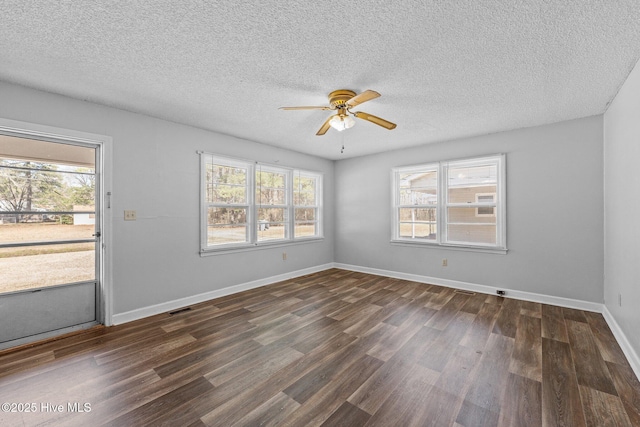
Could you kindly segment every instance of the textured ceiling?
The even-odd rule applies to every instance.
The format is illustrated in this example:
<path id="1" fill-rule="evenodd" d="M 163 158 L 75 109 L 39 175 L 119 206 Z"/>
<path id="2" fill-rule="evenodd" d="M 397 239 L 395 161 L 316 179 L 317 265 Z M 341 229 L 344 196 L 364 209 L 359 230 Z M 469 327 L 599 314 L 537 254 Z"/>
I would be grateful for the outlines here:
<path id="1" fill-rule="evenodd" d="M 603 113 L 640 56 L 640 0 L 450 0 L 446 1 L 402 0 L 294 2 L 272 0 L 223 2 L 156 0 L 128 1 L 62 1 L 4 0 L 0 2 L 0 76 L 2 80 L 204 128 L 251 140 L 333 159 L 338 159 L 422 144 L 537 125 Z M 331 130 L 322 138 L 314 135 L 330 111 L 280 111 L 279 106 L 325 105 L 329 91 L 344 88 L 360 92 L 372 88 L 383 95 L 356 108 L 399 124 L 392 132 L 358 119 L 354 128 L 341 133 Z M 342 137 L 346 148 L 341 155 Z"/>

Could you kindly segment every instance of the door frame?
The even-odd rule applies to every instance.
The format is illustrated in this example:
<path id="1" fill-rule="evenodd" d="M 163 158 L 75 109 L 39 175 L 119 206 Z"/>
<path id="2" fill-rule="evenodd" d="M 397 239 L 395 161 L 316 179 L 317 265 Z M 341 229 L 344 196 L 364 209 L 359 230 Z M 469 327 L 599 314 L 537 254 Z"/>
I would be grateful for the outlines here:
<path id="1" fill-rule="evenodd" d="M 99 230 L 101 230 L 101 240 L 99 270 L 97 277 L 98 282 L 96 312 L 96 321 L 107 326 L 111 326 L 113 313 L 112 288 L 112 215 L 111 211 L 112 179 L 112 138 L 109 136 L 37 124 L 0 118 L 0 134 L 18 137 L 41 140 L 49 142 L 90 144 L 97 147 L 99 163 L 98 190 L 96 194 L 99 223 Z"/>

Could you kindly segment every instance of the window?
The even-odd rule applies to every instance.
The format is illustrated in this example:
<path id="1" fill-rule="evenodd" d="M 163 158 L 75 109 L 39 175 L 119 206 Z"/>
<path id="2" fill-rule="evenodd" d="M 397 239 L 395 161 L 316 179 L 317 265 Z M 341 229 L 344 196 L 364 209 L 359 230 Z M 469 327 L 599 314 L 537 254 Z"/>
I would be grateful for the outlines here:
<path id="1" fill-rule="evenodd" d="M 476 197 L 476 203 L 481 204 L 485 203 L 494 204 L 496 195 L 495 193 L 485 193 L 487 194 L 477 193 L 475 199 Z M 484 216 L 486 217 L 491 216 L 495 216 L 495 206 L 480 206 L 476 208 L 476 217 L 480 217 Z"/>
<path id="2" fill-rule="evenodd" d="M 396 172 L 399 201 L 397 209 L 398 223 L 398 237 L 402 239 L 422 239 L 436 241 L 437 231 L 437 211 L 438 165 L 426 165 L 418 168 L 406 168 Z"/>
<path id="3" fill-rule="evenodd" d="M 504 154 L 488 157 L 433 163 L 415 166 L 395 168 L 393 172 L 393 217 L 394 223 L 392 241 L 412 243 L 506 250 L 504 171 Z"/>
<path id="4" fill-rule="evenodd" d="M 283 240 L 288 238 L 290 234 L 288 200 L 290 197 L 287 190 L 290 186 L 288 182 L 288 171 L 281 169 L 256 164 L 256 191 L 255 201 L 257 212 L 257 242 L 275 240 Z"/>
<path id="5" fill-rule="evenodd" d="M 202 225 L 201 252 L 232 249 L 278 243 L 285 243 L 307 239 L 317 239 L 322 237 L 321 209 L 321 193 L 322 175 L 318 173 L 201 153 L 202 171 Z"/>
<path id="6" fill-rule="evenodd" d="M 320 175 L 301 171 L 294 171 L 294 181 L 293 186 L 294 202 L 294 235 L 299 238 L 319 236 L 320 232 L 320 203 L 319 201 Z"/>
<path id="7" fill-rule="evenodd" d="M 250 242 L 250 232 L 249 221 L 251 217 L 249 195 L 249 189 L 251 185 L 251 165 L 239 162 L 217 159 L 207 155 L 205 166 L 206 172 L 206 202 L 207 233 L 206 246 L 212 246 L 245 243 Z"/>

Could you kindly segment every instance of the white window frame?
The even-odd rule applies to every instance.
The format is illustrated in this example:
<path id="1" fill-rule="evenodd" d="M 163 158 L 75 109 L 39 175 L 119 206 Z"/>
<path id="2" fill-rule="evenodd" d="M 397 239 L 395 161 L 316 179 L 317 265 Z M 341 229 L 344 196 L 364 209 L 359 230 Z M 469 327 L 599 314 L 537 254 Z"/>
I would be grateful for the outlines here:
<path id="1" fill-rule="evenodd" d="M 314 204 L 310 205 L 296 204 L 295 199 L 296 188 L 292 188 L 292 202 L 293 207 L 292 214 L 292 219 L 293 227 L 291 230 L 295 240 L 316 239 L 323 236 L 322 203 L 322 192 L 323 178 L 322 174 L 314 172 L 301 170 L 293 170 L 293 176 L 292 187 L 295 185 L 295 178 L 310 178 L 315 180 Z M 316 235 L 312 236 L 295 236 L 295 227 L 297 223 L 305 223 L 308 222 L 315 222 Z M 315 209 L 315 221 L 297 221 L 295 218 L 295 213 L 296 209 Z"/>
<path id="2" fill-rule="evenodd" d="M 255 238 L 254 228 L 250 225 L 254 222 L 255 209 L 253 208 L 254 204 L 254 198 L 255 192 L 251 190 L 254 188 L 254 163 L 242 160 L 213 155 L 208 153 L 201 153 L 201 175 L 200 177 L 202 190 L 201 199 L 202 210 L 201 211 L 201 245 L 203 250 L 214 247 L 220 250 L 247 247 L 251 246 Z M 225 166 L 246 169 L 246 178 L 245 191 L 246 197 L 244 203 L 223 203 L 207 202 L 207 196 L 206 167 L 208 158 L 215 163 Z M 244 242 L 238 242 L 224 243 L 208 246 L 208 208 L 237 208 L 246 210 L 246 236 Z"/>
<path id="3" fill-rule="evenodd" d="M 263 244 L 269 242 L 275 243 L 289 240 L 293 232 L 291 228 L 292 202 L 292 193 L 291 188 L 293 184 L 291 170 L 280 167 L 276 167 L 256 162 L 254 174 L 255 183 L 253 191 L 256 198 L 254 206 L 255 212 L 255 221 L 256 243 Z M 262 187 L 257 176 L 259 172 L 264 172 L 284 175 L 284 204 L 263 204 L 257 195 L 258 189 Z M 280 209 L 284 210 L 283 221 L 276 222 L 284 225 L 284 237 L 259 241 L 259 232 L 260 230 L 259 208 L 268 208 Z M 272 225 L 272 222 L 267 225 Z"/>
<path id="4" fill-rule="evenodd" d="M 437 204 L 426 204 L 422 203 L 404 204 L 402 203 L 401 196 L 399 189 L 400 182 L 399 180 L 400 174 L 409 173 L 421 173 L 436 172 L 437 191 L 437 198 L 439 191 L 440 173 L 439 171 L 439 163 L 432 163 L 411 167 L 397 168 L 394 173 L 394 185 L 393 187 L 395 191 L 393 198 L 395 206 L 394 211 L 394 240 L 410 241 L 414 242 L 413 238 L 404 237 L 400 237 L 400 232 L 401 224 L 406 223 L 406 221 L 401 221 L 399 213 L 401 209 L 436 209 L 436 237 L 439 233 L 437 217 L 438 219 L 439 212 L 437 208 Z M 408 221 L 414 226 L 418 221 Z"/>
<path id="5" fill-rule="evenodd" d="M 323 240 L 322 199 L 322 193 L 323 173 L 298 169 L 225 156 L 198 150 L 200 157 L 200 185 L 201 189 L 200 202 L 201 206 L 200 221 L 200 255 L 206 255 L 256 249 L 273 246 L 294 244 L 309 241 L 316 241 Z M 286 232 L 284 238 L 258 241 L 258 210 L 261 206 L 256 198 L 258 184 L 256 179 L 256 175 L 259 170 L 285 174 L 285 193 L 286 205 L 262 205 L 262 207 L 272 207 L 285 209 Z M 206 164 L 209 159 L 222 165 L 247 169 L 247 193 L 246 204 L 231 204 L 209 203 L 207 199 Z M 247 238 L 245 242 L 222 243 L 213 245 L 208 245 L 208 207 L 247 208 Z M 299 237 L 295 236 L 295 209 L 299 206 L 294 205 L 294 176 L 299 176 L 313 177 L 316 181 L 315 198 L 315 205 L 303 207 L 316 208 L 316 235 Z"/>
<path id="6" fill-rule="evenodd" d="M 427 247 L 442 247 L 503 253 L 507 253 L 506 240 L 506 159 L 504 153 L 482 157 L 429 163 L 420 165 L 393 168 L 391 173 L 392 177 L 392 230 L 391 243 L 419 245 Z M 400 203 L 400 174 L 423 171 L 437 170 L 437 193 L 436 214 L 437 230 L 435 240 L 400 237 L 400 208 L 421 208 L 433 207 L 433 205 L 417 205 L 405 206 Z M 448 175 L 450 169 L 462 167 L 487 166 L 485 165 L 495 165 L 497 170 L 496 183 L 496 191 L 493 203 L 484 202 L 468 203 L 450 203 L 448 199 L 449 180 Z M 494 207 L 494 215 L 487 215 L 481 214 L 479 216 L 496 217 L 496 244 L 491 244 L 468 242 L 459 242 L 449 241 L 447 234 L 447 209 L 456 207 L 475 208 L 477 213 L 477 208 Z"/>

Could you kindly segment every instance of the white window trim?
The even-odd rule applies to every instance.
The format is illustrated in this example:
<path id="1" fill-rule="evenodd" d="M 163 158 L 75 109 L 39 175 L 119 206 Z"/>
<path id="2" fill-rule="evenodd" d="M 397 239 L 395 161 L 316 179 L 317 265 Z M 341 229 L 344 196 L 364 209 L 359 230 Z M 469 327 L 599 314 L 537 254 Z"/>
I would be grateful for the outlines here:
<path id="1" fill-rule="evenodd" d="M 252 242 L 255 240 L 254 233 L 252 225 L 254 221 L 255 209 L 253 208 L 254 204 L 255 191 L 251 191 L 254 187 L 254 179 L 255 175 L 253 162 L 202 152 L 198 152 L 200 155 L 200 178 L 201 192 L 200 196 L 201 210 L 201 253 L 211 251 L 212 247 L 207 247 L 208 237 L 208 208 L 216 203 L 207 203 L 206 160 L 210 156 L 215 160 L 219 160 L 227 166 L 237 167 L 242 168 L 247 170 L 246 198 L 245 203 L 238 203 L 223 205 L 230 208 L 239 207 L 246 209 L 247 237 L 246 242 L 217 244 L 213 250 L 223 250 L 247 248 L 253 246 Z"/>
<path id="2" fill-rule="evenodd" d="M 393 240 L 419 243 L 410 238 L 400 238 L 400 230 L 399 209 L 432 209 L 436 208 L 436 237 L 439 233 L 437 217 L 440 214 L 436 204 L 413 204 L 411 205 L 401 204 L 401 195 L 399 191 L 397 191 L 399 182 L 399 173 L 423 172 L 434 171 L 437 175 L 437 186 L 439 186 L 440 180 L 439 163 L 431 163 L 413 167 L 397 168 L 392 172 L 393 180 L 392 178 L 394 195 L 393 196 L 394 206 L 392 207 L 393 211 Z M 427 241 L 432 244 L 436 241 Z M 438 188 L 437 192 L 440 192 Z"/>
<path id="3" fill-rule="evenodd" d="M 284 175 L 285 187 L 284 185 L 285 195 L 285 203 L 280 205 L 275 205 L 263 204 L 256 199 L 254 205 L 254 217 L 256 222 L 254 231 L 256 235 L 256 244 L 262 244 L 280 242 L 285 242 L 292 239 L 293 231 L 291 227 L 291 216 L 293 212 L 293 199 L 291 190 L 293 183 L 292 174 L 293 170 L 288 168 L 276 167 L 261 163 L 255 162 L 254 180 L 257 172 L 264 172 Z M 258 233 L 260 227 L 257 223 L 259 216 L 258 210 L 262 208 L 284 209 L 284 219 L 281 223 L 285 226 L 283 238 L 277 238 L 259 241 Z M 254 198 L 259 186 L 262 187 L 256 179 L 253 189 Z"/>
<path id="4" fill-rule="evenodd" d="M 321 173 L 297 169 L 293 171 L 292 190 L 292 197 L 294 197 L 296 189 L 294 188 L 295 176 L 309 178 L 313 178 L 316 180 L 315 199 L 315 203 L 312 205 L 295 205 L 295 200 L 291 201 L 292 209 L 292 227 L 291 232 L 293 235 L 295 241 L 316 240 L 323 238 L 323 211 L 322 206 L 323 184 L 324 179 Z M 315 209 L 316 218 L 315 221 L 317 232 L 317 236 L 307 236 L 295 237 L 295 224 L 296 226 L 295 212 L 296 208 L 306 208 Z"/>
<path id="5" fill-rule="evenodd" d="M 392 224 L 391 243 L 398 245 L 459 249 L 477 252 L 507 253 L 506 240 L 506 156 L 501 154 L 456 160 L 436 162 L 410 166 L 393 168 L 391 172 L 392 192 Z M 446 213 L 448 207 L 455 207 L 459 204 L 448 204 L 448 172 L 450 168 L 481 165 L 482 164 L 497 164 L 497 189 L 494 200 L 496 219 L 496 244 L 492 245 L 467 242 L 449 242 L 446 235 L 447 229 Z M 400 205 L 399 178 L 400 173 L 424 171 L 435 168 L 437 172 L 437 184 L 438 192 L 436 208 L 437 231 L 435 240 L 421 240 L 399 237 L 399 208 L 407 206 Z M 486 207 L 487 203 L 465 203 L 458 206 L 474 208 Z"/>
<path id="6" fill-rule="evenodd" d="M 319 172 L 275 165 L 243 159 L 231 157 L 203 151 L 196 151 L 200 158 L 200 252 L 200 256 L 205 256 L 238 252 L 310 242 L 320 241 L 324 240 L 323 229 L 323 206 L 322 208 L 324 174 Z M 247 198 L 246 203 L 247 209 L 248 238 L 246 242 L 236 243 L 226 243 L 213 246 L 208 246 L 208 208 L 210 204 L 206 200 L 207 189 L 206 176 L 206 161 L 209 157 L 222 162 L 226 165 L 243 167 L 247 169 Z M 288 234 L 284 239 L 275 239 L 258 241 L 257 231 L 257 213 L 258 205 L 255 200 L 256 188 L 255 176 L 258 167 L 271 171 L 285 172 L 287 183 L 286 194 L 287 206 L 281 206 L 287 210 Z M 293 196 L 293 179 L 298 173 L 303 176 L 316 178 L 316 206 L 311 206 L 317 209 L 317 235 L 311 236 L 295 237 L 295 208 Z M 237 205 L 228 205 L 232 207 Z"/>

